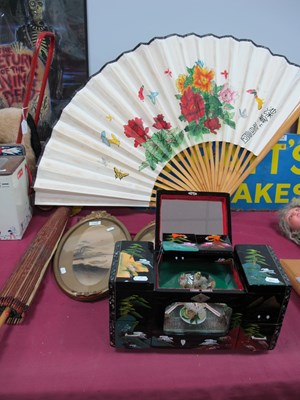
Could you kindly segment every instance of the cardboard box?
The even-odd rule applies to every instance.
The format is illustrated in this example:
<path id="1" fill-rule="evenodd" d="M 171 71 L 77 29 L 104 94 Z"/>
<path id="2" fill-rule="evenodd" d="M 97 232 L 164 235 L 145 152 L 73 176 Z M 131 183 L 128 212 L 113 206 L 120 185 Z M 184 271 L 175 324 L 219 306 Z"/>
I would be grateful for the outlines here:
<path id="1" fill-rule="evenodd" d="M 110 304 L 110 340 L 112 347 L 133 349 L 158 348 L 172 348 L 185 349 L 194 348 L 198 350 L 235 349 L 256 351 L 263 350 L 271 350 L 275 347 L 281 328 L 291 291 L 290 283 L 271 247 L 266 245 L 231 245 L 232 241 L 229 194 L 161 191 L 157 195 L 155 248 L 152 242 L 134 241 L 120 241 L 116 243 L 109 282 Z"/>
<path id="2" fill-rule="evenodd" d="M 0 240 L 17 240 L 21 239 L 32 217 L 32 212 L 29 195 L 29 182 L 25 164 L 25 156 L 0 156 L 0 198 L 1 202 L 0 213 Z"/>

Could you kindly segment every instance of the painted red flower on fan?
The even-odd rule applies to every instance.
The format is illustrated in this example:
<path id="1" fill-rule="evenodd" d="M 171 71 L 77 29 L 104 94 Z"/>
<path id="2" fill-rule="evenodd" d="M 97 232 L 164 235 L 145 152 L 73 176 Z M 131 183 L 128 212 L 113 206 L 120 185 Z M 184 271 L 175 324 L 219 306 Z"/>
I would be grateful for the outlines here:
<path id="1" fill-rule="evenodd" d="M 189 86 L 184 92 L 181 98 L 181 104 L 180 102 L 181 111 L 183 115 L 186 119 L 189 122 L 194 121 L 198 124 L 199 123 L 199 119 L 203 117 L 205 113 L 205 104 L 202 96 L 198 93 L 194 93 L 192 89 Z"/>
<path id="2" fill-rule="evenodd" d="M 164 120 L 164 116 L 161 114 L 160 114 L 153 118 L 155 122 L 153 125 L 153 127 L 159 130 L 164 129 L 170 129 L 172 125 Z"/>
<path id="3" fill-rule="evenodd" d="M 136 119 L 129 120 L 127 125 L 124 125 L 124 131 L 125 135 L 129 138 L 133 138 L 135 139 L 134 143 L 134 147 L 136 147 L 140 146 L 150 138 L 147 134 L 149 132 L 149 128 L 143 126 L 143 122 L 141 118 L 134 118 Z"/>
<path id="4" fill-rule="evenodd" d="M 221 126 L 218 118 L 216 117 L 215 117 L 211 119 L 209 118 L 204 122 L 204 126 L 208 128 L 212 134 L 217 134 L 216 130 L 221 128 Z"/>

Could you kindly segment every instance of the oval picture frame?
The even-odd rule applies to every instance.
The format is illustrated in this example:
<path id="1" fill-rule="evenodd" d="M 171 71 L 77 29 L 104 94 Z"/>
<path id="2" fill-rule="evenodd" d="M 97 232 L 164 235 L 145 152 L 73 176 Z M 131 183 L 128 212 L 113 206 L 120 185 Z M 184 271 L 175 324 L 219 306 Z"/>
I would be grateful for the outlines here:
<path id="1" fill-rule="evenodd" d="M 156 225 L 155 220 L 153 220 L 141 229 L 135 236 L 133 240 L 136 241 L 149 241 L 155 243 L 155 227 Z"/>
<path id="2" fill-rule="evenodd" d="M 84 217 L 64 234 L 58 245 L 54 258 L 53 269 L 55 278 L 58 285 L 65 294 L 76 300 L 83 301 L 93 301 L 105 297 L 108 293 L 108 285 L 111 265 L 114 252 L 115 242 L 123 240 L 132 240 L 130 233 L 122 222 L 105 211 L 94 211 L 87 216 Z"/>

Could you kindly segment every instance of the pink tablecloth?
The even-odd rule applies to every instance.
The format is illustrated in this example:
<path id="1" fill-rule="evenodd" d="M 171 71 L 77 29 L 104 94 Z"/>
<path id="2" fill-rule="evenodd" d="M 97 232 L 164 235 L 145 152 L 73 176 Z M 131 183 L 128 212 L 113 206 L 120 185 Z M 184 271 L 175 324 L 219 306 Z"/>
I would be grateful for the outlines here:
<path id="1" fill-rule="evenodd" d="M 299 399 L 300 377 L 300 298 L 293 291 L 276 349 L 266 353 L 205 353 L 173 351 L 131 352 L 118 352 L 109 345 L 108 326 L 108 300 L 104 299 L 93 303 L 83 303 L 67 297 L 57 285 L 50 267 L 23 324 L 16 326 L 5 325 L 0 332 L 0 399 L 11 400 L 20 399 L 33 400 L 40 399 L 71 400 L 118 399 L 162 399 L 249 400 Z M 281 236 L 277 230 L 277 215 L 273 212 L 232 212 L 233 243 L 257 243 L 270 244 L 279 258 L 300 258 L 300 247 Z M 0 242 L 1 261 L 0 282 L 2 286 L 40 227 L 48 218 L 49 212 L 36 211 L 22 241 Z M 109 211 L 123 222 L 132 234 L 136 233 L 147 223 L 153 219 L 153 215 L 146 211 L 114 209 Z M 70 224 L 75 222 L 74 217 Z"/>

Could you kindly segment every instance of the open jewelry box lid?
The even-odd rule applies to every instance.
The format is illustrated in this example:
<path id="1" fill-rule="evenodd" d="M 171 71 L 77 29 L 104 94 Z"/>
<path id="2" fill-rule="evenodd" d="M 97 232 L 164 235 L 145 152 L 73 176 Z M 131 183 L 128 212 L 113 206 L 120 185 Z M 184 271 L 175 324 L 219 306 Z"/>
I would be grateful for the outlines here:
<path id="1" fill-rule="evenodd" d="M 231 245 L 232 240 L 230 204 L 230 194 L 221 192 L 204 192 L 182 191 L 166 191 L 162 190 L 157 192 L 156 222 L 155 243 L 155 248 L 158 252 L 166 235 L 175 234 L 184 234 L 188 236 L 201 235 L 205 235 L 205 237 L 210 237 L 218 235 L 221 237 L 227 237 Z"/>

